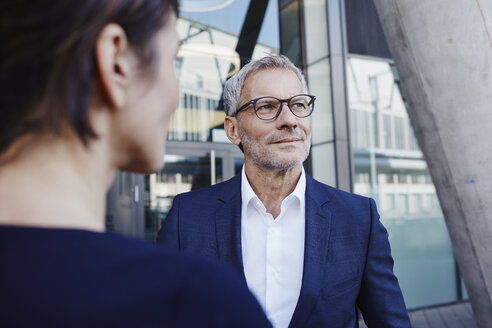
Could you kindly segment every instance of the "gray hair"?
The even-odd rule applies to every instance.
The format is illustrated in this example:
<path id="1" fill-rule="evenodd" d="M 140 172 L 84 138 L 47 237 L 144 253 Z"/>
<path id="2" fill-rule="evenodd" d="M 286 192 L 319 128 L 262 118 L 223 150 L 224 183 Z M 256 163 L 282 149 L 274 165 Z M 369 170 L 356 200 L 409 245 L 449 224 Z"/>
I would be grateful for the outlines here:
<path id="1" fill-rule="evenodd" d="M 281 69 L 290 70 L 296 74 L 303 87 L 304 93 L 308 93 L 307 85 L 304 77 L 300 69 L 293 64 L 285 55 L 270 55 L 257 60 L 252 60 L 226 82 L 224 86 L 223 97 L 224 109 L 227 116 L 234 116 L 237 112 L 241 98 L 241 92 L 247 77 L 254 72 L 265 69 Z"/>

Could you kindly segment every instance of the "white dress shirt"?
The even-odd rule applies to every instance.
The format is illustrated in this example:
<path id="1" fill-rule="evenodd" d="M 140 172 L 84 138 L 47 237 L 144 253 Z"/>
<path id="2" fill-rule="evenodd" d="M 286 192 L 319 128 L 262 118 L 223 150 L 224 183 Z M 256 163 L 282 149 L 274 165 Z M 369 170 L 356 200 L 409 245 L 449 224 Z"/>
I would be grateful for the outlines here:
<path id="1" fill-rule="evenodd" d="M 241 191 L 242 200 L 241 229 L 242 255 L 245 275 L 249 289 L 256 297 L 271 322 L 275 328 L 287 328 L 289 324 L 298 301 L 302 282 L 304 257 L 305 223 L 305 195 L 306 181 L 304 169 L 293 192 L 282 201 L 280 214 L 275 220 L 271 214 L 266 212 L 265 207 L 251 187 L 247 179 L 243 165 Z"/>

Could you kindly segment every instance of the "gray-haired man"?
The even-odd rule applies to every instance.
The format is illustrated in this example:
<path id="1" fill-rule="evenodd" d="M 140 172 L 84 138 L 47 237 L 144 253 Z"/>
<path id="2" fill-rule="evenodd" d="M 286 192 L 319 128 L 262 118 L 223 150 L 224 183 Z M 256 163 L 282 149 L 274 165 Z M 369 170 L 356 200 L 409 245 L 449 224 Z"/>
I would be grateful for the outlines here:
<path id="1" fill-rule="evenodd" d="M 356 327 L 358 323 L 356 307 L 359 307 L 369 327 L 411 327 L 398 283 L 392 269 L 393 265 L 386 231 L 380 222 L 374 201 L 368 198 L 347 193 L 320 183 L 305 173 L 302 164 L 310 153 L 311 117 L 316 97 L 309 95 L 302 72 L 283 56 L 270 56 L 249 63 L 227 82 L 224 89 L 225 130 L 229 139 L 243 150 L 245 163 L 242 172 L 230 180 L 211 187 L 177 196 L 157 240 L 177 249 L 211 256 L 232 265 L 245 280 L 275 327 Z"/>

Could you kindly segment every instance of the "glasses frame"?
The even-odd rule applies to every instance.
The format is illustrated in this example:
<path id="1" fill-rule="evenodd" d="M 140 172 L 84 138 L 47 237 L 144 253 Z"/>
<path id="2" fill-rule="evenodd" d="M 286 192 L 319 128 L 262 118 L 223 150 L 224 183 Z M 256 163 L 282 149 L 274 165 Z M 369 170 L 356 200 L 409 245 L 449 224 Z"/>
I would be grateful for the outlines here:
<path id="1" fill-rule="evenodd" d="M 283 103 L 286 103 L 291 113 L 296 117 L 301 118 L 305 118 L 310 116 L 314 110 L 314 106 L 316 98 L 315 96 L 307 94 L 298 94 L 286 99 L 281 99 L 271 96 L 265 96 L 253 99 L 249 101 L 244 104 L 236 111 L 235 115 L 237 115 L 239 112 L 252 105 L 256 116 L 261 120 L 267 121 L 274 120 L 278 117 L 283 109 Z M 265 119 L 260 117 L 257 113 L 256 103 L 260 100 L 265 98 L 272 98 L 277 100 L 280 102 L 280 106 L 277 112 L 274 117 Z M 306 115 L 302 116 L 296 115 L 290 106 L 290 101 L 295 98 L 300 96 L 307 96 L 311 98 L 311 101 L 308 103 L 312 103 L 312 107 L 310 112 Z"/>

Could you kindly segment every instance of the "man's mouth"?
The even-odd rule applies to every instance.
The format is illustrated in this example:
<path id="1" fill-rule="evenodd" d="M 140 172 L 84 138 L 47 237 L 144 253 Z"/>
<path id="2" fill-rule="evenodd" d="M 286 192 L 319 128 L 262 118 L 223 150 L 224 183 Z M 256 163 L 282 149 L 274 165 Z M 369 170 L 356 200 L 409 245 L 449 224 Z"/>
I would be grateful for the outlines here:
<path id="1" fill-rule="evenodd" d="M 301 142 L 302 140 L 302 139 L 295 137 L 291 137 L 287 138 L 283 138 L 272 143 L 278 144 L 282 143 L 286 143 Z"/>

